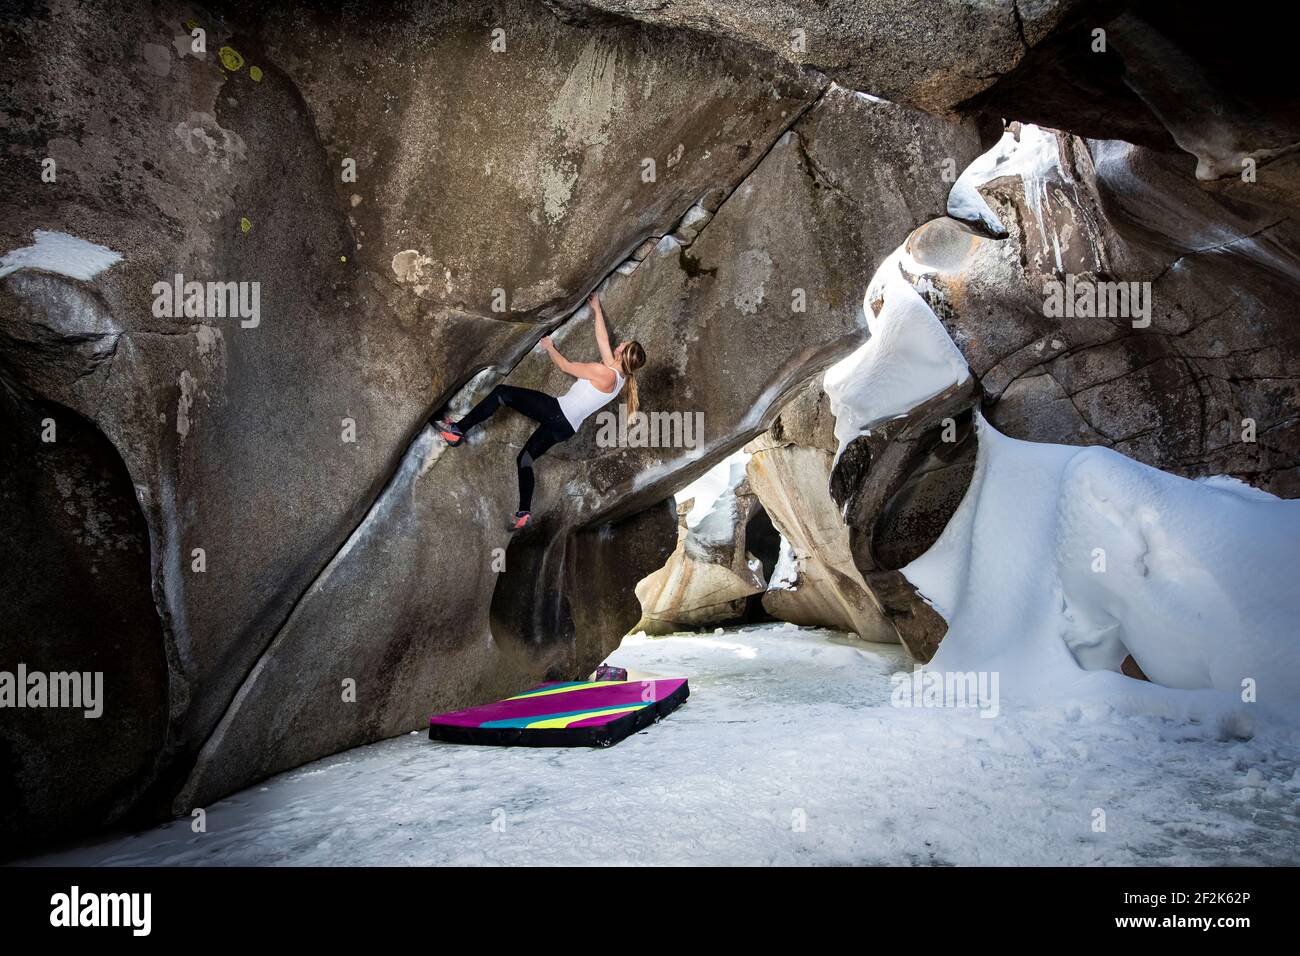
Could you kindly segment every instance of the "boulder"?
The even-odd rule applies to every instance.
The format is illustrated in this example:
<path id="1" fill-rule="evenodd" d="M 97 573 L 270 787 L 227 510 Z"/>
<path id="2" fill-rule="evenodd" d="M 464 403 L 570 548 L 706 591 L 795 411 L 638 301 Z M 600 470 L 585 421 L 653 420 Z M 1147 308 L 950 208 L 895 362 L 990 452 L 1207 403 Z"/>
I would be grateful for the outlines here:
<path id="1" fill-rule="evenodd" d="M 1299 272 L 1300 228 L 1268 210 L 1203 192 L 1192 177 L 1192 161 L 1118 142 L 1091 142 L 1026 126 L 1006 162 L 991 171 L 982 192 L 1012 234 L 1004 243 L 983 241 L 940 219 L 916 231 L 906 243 L 918 284 L 979 380 L 989 421 L 1006 435 L 1038 441 L 1105 445 L 1143 462 L 1191 478 L 1222 472 L 1288 498 L 1300 492 L 1294 468 L 1300 428 L 1292 413 L 1300 396 L 1293 379 L 1300 364 L 1300 331 L 1289 317 L 1290 291 Z"/>
<path id="2" fill-rule="evenodd" d="M 1201 3 L 1171 11 L 1084 0 L 969 4 L 558 0 L 364 9 L 219 1 L 201 13 L 169 0 L 144 8 L 74 0 L 11 16 L 0 97 L 7 147 L 0 164 L 0 428 L 9 622 L 1 665 L 103 671 L 108 709 L 100 723 L 64 712 L 26 712 L 0 730 L 0 775 L 9 843 L 193 807 L 304 761 L 420 726 L 427 713 L 497 698 L 535 680 L 586 675 L 639 620 L 635 583 L 658 573 L 668 613 L 753 613 L 757 593 L 772 612 L 897 640 L 927 661 L 946 626 L 899 573 L 944 529 L 971 481 L 977 408 L 1010 437 L 1105 446 L 1178 475 L 1229 474 L 1284 497 L 1300 494 L 1295 287 L 1298 120 L 1280 32 L 1207 14 Z M 500 381 L 557 393 L 569 384 L 533 347 L 548 332 L 573 359 L 595 358 L 584 296 L 599 287 L 616 337 L 640 339 L 651 358 L 639 381 L 649 429 L 628 431 L 615 405 L 539 463 L 536 526 L 509 538 L 502 521 L 515 505 L 514 459 L 532 424 L 504 412 L 461 448 L 446 451 L 425 424 L 434 412 L 461 412 Z M 969 375 L 915 395 L 903 379 L 870 417 L 839 416 L 833 445 L 823 409 L 800 389 L 859 347 L 892 291 L 861 287 L 907 236 L 892 273 L 931 311 Z M 729 512 L 717 537 L 685 535 L 676 572 L 661 573 L 678 537 L 672 494 L 757 436 L 749 522 Z M 1051 311 L 1049 287 L 1137 282 L 1150 313 L 1118 316 Z M 1011 124 L 1004 162 L 985 163 L 949 203 L 950 178 L 988 144 L 987 115 L 1052 123 L 1091 140 Z M 188 315 L 175 276 L 245 292 L 246 314 L 216 314 L 211 287 Z M 768 512 L 788 544 L 780 571 L 763 547 Z"/>
<path id="3" fill-rule="evenodd" d="M 648 428 L 639 434 L 614 404 L 539 461 L 533 528 L 511 539 L 503 520 L 516 506 L 515 458 L 534 424 L 504 411 L 460 448 L 446 449 L 426 430 L 402 453 L 398 470 L 358 528 L 307 591 L 250 674 L 201 753 L 175 807 L 191 807 L 304 761 L 418 726 L 426 714 L 489 700 L 542 677 L 566 678 L 588 674 L 639 615 L 632 584 L 664 564 L 673 544 L 673 517 L 661 502 L 769 426 L 786 397 L 863 339 L 854 276 L 839 267 L 868 268 L 894 235 L 943 210 L 948 189 L 935 155 L 957 156 L 964 166 L 980 149 L 975 125 L 943 121 L 831 87 L 758 159 L 756 168 L 717 202 L 706 224 L 684 204 L 689 229 L 668 223 L 653 248 L 625 259 L 599 286 L 613 338 L 642 341 L 650 360 L 637 379 Z M 513 353 L 469 382 L 452 404 L 459 414 L 500 380 L 558 395 L 572 381 L 539 353 Z M 561 352 L 578 361 L 597 357 L 586 305 L 550 327 Z M 615 594 L 575 577 L 579 564 L 627 546 L 638 558 L 609 578 L 622 584 Z M 347 678 L 366 693 L 360 706 L 342 700 L 339 689 Z M 674 237 L 695 231 L 689 246 Z"/>
<path id="4" fill-rule="evenodd" d="M 752 44 L 796 64 L 816 67 L 841 84 L 934 112 L 945 112 L 983 92 L 1020 63 L 1026 53 L 1078 13 L 1103 5 L 1091 0 L 1052 0 L 1030 3 L 996 2 L 960 5 L 912 0 L 761 0 L 676 0 L 668 3 L 639 0 L 545 0 L 561 17 L 588 22 L 598 15 L 613 15 Z"/>
<path id="5" fill-rule="evenodd" d="M 643 613 L 633 630 L 659 634 L 737 621 L 744 616 L 750 595 L 759 594 L 767 587 L 761 560 L 748 551 L 746 530 L 760 506 L 746 478 L 744 462 L 731 463 L 727 484 L 694 526 L 689 525 L 687 508 L 678 508 L 678 544 L 664 565 L 637 583 L 636 594 Z"/>
<path id="6" fill-rule="evenodd" d="M 8 148 L 0 159 L 0 365 L 13 422 L 39 421 L 45 405 L 67 433 L 93 427 L 117 450 L 148 537 L 149 594 L 132 632 L 156 635 L 149 689 L 111 676 L 105 693 L 122 708 L 136 708 L 149 761 L 124 760 L 100 793 L 133 793 L 155 808 L 170 803 L 198 753 L 303 600 L 395 483 L 427 418 L 484 368 L 502 376 L 635 247 L 670 230 L 689 207 L 728 195 L 823 88 L 825 82 L 739 46 L 615 24 L 567 27 L 537 5 L 431 4 L 376 12 L 227 3 L 198 16 L 184 3 L 130 7 L 79 0 L 54 7 L 32 7 L 6 23 L 6 66 L 0 98 Z M 405 695 L 400 721 L 386 719 L 377 694 L 353 709 L 358 720 L 330 739 L 358 743 L 404 727 L 441 698 L 436 679 L 391 690 Z M 164 290 L 179 274 L 184 282 L 243 283 L 247 315 L 218 314 L 201 295 L 187 316 Z M 452 622 L 452 642 L 482 640 L 488 603 L 477 581 L 463 599 L 479 610 Z M 399 643 L 353 649 L 377 667 L 429 650 L 411 638 L 408 617 Z M 73 573 L 75 537 L 49 535 L 33 563 Z M 91 815 L 51 810 L 44 824 L 115 818 L 129 802 L 104 797 Z M 89 746 L 85 721 L 68 719 L 50 739 L 53 749 Z M 329 751 L 288 741 L 278 767 Z M 25 770 L 3 786 L 34 795 L 45 785 Z M 59 493 L 25 478 L 16 485 L 36 501 Z M 160 699 L 167 703 L 161 745 L 149 717 Z M 492 49 L 497 24 L 505 24 L 508 56 Z M 636 501 L 627 518 L 668 497 L 666 492 Z M 10 605 L 23 581 L 7 574 L 2 587 Z M 205 30 L 206 50 L 195 53 L 189 30 Z M 339 611 L 322 617 L 331 632 L 349 616 Z M 55 831 L 15 825 L 27 840 Z M 41 628 L 39 615 L 18 630 Z"/>
<path id="7" fill-rule="evenodd" d="M 817 626 L 852 632 L 865 640 L 897 643 L 899 638 L 852 560 L 847 527 L 828 490 L 835 447 L 834 424 L 819 377 L 811 380 L 781 412 L 771 428 L 746 446 L 751 455 L 746 466 L 748 481 L 781 537 L 781 557 L 761 601 L 770 616 L 802 626 Z"/>
<path id="8" fill-rule="evenodd" d="M 1300 99 L 1296 98 L 1288 31 L 1263 27 L 1260 17 L 1223 17 L 1222 5 L 1209 0 L 1157 4 L 1120 0 L 997 0 L 959 5 L 919 0 L 545 0 L 563 18 L 591 23 L 612 16 L 750 44 L 793 63 L 818 69 L 839 84 L 931 112 L 1002 118 L 1068 130 L 1084 137 L 1124 141 L 1171 153 L 1181 151 L 1196 157 L 1196 174 L 1206 189 L 1236 194 L 1290 213 L 1300 208 Z"/>
<path id="9" fill-rule="evenodd" d="M 1014 68 L 957 109 L 983 111 L 1012 119 L 1068 130 L 1083 137 L 1124 141 L 1170 153 L 1181 151 L 1194 157 L 1195 177 L 1205 190 L 1229 194 L 1289 215 L 1300 209 L 1300 170 L 1294 145 L 1300 141 L 1300 112 L 1289 58 L 1292 44 L 1286 30 L 1270 30 L 1255 18 L 1222 16 L 1222 7 L 1208 0 L 1191 0 L 1180 4 L 1093 3 L 1060 20 L 1053 34 L 1034 44 Z"/>
<path id="10" fill-rule="evenodd" d="M 879 320 L 913 303 L 918 313 L 897 328 L 942 330 L 943 348 L 958 350 L 955 369 L 937 377 L 920 371 L 940 355 L 933 342 L 886 341 L 873 321 L 871 342 L 826 374 L 841 450 L 831 476 L 832 494 L 844 509 L 854 561 L 914 656 L 928 661 L 947 627 L 896 571 L 928 550 L 956 511 L 971 479 L 975 458 L 974 408 L 1008 437 L 1071 445 L 1103 445 L 1162 470 L 1193 478 L 1223 473 L 1285 498 L 1300 495 L 1295 463 L 1300 437 L 1294 416 L 1300 368 L 1300 336 L 1287 307 L 1294 279 L 1298 233 L 1291 219 L 1201 190 L 1192 175 L 1191 160 L 1122 143 L 1089 141 L 1028 126 L 1010 129 L 1002 147 L 972 169 L 989 208 L 1010 234 L 1003 242 L 981 238 L 949 219 L 934 220 L 912 233 L 867 293 L 867 305 Z M 876 575 L 893 571 L 893 586 Z"/>

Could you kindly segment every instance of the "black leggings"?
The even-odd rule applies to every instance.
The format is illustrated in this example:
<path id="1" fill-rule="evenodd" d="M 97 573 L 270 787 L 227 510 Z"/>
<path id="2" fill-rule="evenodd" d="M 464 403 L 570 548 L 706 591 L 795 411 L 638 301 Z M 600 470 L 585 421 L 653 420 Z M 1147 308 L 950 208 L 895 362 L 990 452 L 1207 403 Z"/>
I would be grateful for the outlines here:
<path id="1" fill-rule="evenodd" d="M 554 445 L 566 440 L 575 434 L 555 397 L 536 390 L 507 385 L 498 385 L 457 424 L 463 434 L 485 421 L 500 407 L 507 406 L 538 422 L 538 426 L 524 445 L 517 458 L 519 493 L 519 512 L 530 511 L 534 486 L 533 463 Z"/>

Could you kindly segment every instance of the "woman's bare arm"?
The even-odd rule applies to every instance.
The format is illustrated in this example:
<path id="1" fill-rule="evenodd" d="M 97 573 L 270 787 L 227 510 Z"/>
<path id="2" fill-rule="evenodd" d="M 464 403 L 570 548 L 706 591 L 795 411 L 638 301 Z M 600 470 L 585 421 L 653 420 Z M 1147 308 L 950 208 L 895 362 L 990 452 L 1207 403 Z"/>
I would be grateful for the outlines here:
<path id="1" fill-rule="evenodd" d="M 549 335 L 542 338 L 540 343 L 558 369 L 569 375 L 591 381 L 599 390 L 607 392 L 611 390 L 616 381 L 615 373 L 608 367 L 601 363 L 591 362 L 574 362 L 565 358 L 554 344 Z"/>
<path id="2" fill-rule="evenodd" d="M 614 360 L 607 329 L 600 302 L 596 293 L 592 293 L 588 301 L 594 313 L 594 320 L 595 334 L 602 361 L 607 364 L 612 364 Z"/>

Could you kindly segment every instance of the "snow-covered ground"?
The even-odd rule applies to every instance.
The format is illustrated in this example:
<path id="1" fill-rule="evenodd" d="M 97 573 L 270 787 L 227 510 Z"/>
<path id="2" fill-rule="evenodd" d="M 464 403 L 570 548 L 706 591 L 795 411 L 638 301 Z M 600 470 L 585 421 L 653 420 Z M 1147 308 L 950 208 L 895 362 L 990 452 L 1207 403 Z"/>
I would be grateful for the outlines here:
<path id="1" fill-rule="evenodd" d="M 610 661 L 642 672 L 690 677 L 692 698 L 669 718 L 609 749 L 532 750 L 431 743 L 422 733 L 374 744 L 288 772 L 207 808 L 207 833 L 193 834 L 188 819 L 33 861 L 60 864 L 934 864 L 1300 864 L 1300 732 L 1258 719 L 1252 740 L 1216 740 L 1211 726 L 1126 716 L 1100 705 L 1037 705 L 1028 711 L 1003 699 L 996 718 L 976 710 L 891 707 L 891 674 L 910 669 L 901 649 L 788 625 L 766 625 L 717 634 L 628 639 Z"/>

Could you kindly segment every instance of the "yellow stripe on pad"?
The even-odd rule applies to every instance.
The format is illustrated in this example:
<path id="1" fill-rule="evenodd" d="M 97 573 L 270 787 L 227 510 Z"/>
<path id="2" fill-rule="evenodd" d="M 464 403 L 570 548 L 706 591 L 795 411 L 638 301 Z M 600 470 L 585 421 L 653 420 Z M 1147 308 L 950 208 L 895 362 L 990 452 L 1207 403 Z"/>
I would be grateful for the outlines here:
<path id="1" fill-rule="evenodd" d="M 628 683 L 624 681 L 600 681 L 596 682 L 586 682 L 576 685 L 557 688 L 552 688 L 536 691 L 532 691 L 509 698 L 506 700 L 519 700 L 585 690 L 592 688 Z"/>
<path id="2" fill-rule="evenodd" d="M 543 719 L 526 725 L 526 729 L 553 729 L 566 728 L 572 723 L 596 717 L 630 712 L 638 710 L 646 706 L 643 702 L 633 705 L 610 708 L 573 715 Z"/>

